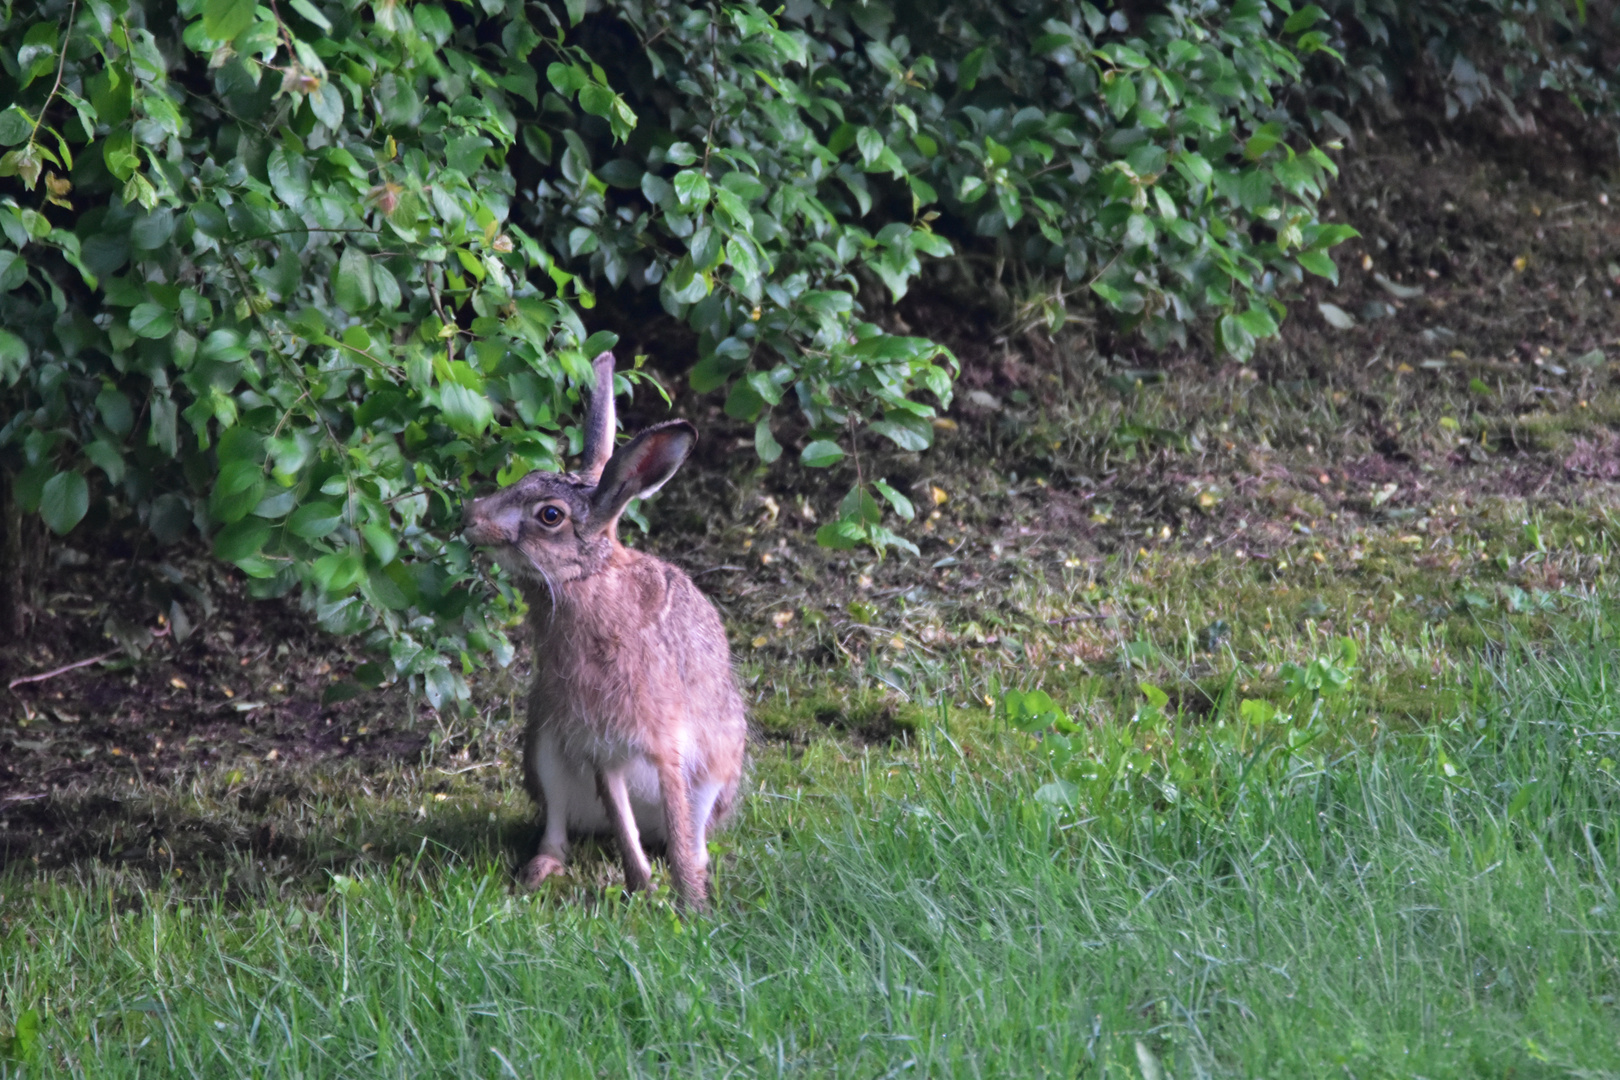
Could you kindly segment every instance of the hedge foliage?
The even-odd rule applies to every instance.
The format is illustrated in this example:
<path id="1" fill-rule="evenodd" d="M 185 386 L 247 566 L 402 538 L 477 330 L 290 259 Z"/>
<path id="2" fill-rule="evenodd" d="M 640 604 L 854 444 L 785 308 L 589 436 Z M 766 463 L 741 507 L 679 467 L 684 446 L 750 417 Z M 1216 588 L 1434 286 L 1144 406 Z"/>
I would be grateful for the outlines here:
<path id="1" fill-rule="evenodd" d="M 1566 0 L 1324 0 L 1331 45 L 1344 59 L 1343 65 L 1307 79 L 1313 97 L 1349 108 L 1370 100 L 1386 111 L 1398 111 L 1401 104 L 1432 108 L 1438 103 L 1448 121 L 1473 110 L 1488 110 L 1501 116 L 1511 130 L 1534 132 L 1537 113 L 1561 100 L 1570 104 L 1576 114 L 1605 123 L 1617 112 L 1615 52 L 1620 45 L 1620 9 L 1613 4 Z"/>
<path id="2" fill-rule="evenodd" d="M 163 543 L 197 530 L 265 596 L 297 591 L 325 628 L 368 635 L 379 656 L 363 680 L 412 679 L 435 705 L 466 698 L 465 675 L 488 656 L 504 659 L 516 598 L 501 581 L 487 587 L 453 528 L 471 485 L 559 467 L 580 441 L 573 420 L 594 352 L 617 342 L 591 319 L 601 294 L 653 298 L 698 334 L 692 386 L 724 393 L 727 413 L 753 423 L 762 461 L 792 449 L 807 467 L 832 467 L 868 438 L 921 452 L 951 394 L 954 360 L 931 340 L 883 333 L 860 301 L 876 288 L 901 298 L 927 261 L 965 252 L 1018 260 L 1055 282 L 1048 314 L 1057 324 L 1071 303 L 1099 304 L 1159 342 L 1203 324 L 1240 359 L 1276 329 L 1288 288 L 1308 274 L 1335 275 L 1328 251 L 1350 231 L 1317 219 L 1316 204 L 1335 169 L 1288 103 L 1307 61 L 1335 53 L 1322 9 L 1256 1 L 1118 6 L 1056 1 L 795 2 L 774 13 L 748 3 L 324 0 L 13 0 L 0 6 L 0 270 L 0 450 L 16 499 L 57 533 L 132 514 Z M 911 547 L 887 522 L 913 513 L 903 492 L 861 476 L 819 538 L 831 546 Z M 626 365 L 619 389 L 651 380 Z"/>

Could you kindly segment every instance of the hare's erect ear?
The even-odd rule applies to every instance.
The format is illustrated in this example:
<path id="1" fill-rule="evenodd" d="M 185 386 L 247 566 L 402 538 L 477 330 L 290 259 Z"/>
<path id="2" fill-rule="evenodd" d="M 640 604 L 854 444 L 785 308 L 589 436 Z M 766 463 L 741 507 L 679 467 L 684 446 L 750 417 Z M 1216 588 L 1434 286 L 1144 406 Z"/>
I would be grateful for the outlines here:
<path id="1" fill-rule="evenodd" d="M 696 429 L 685 420 L 674 420 L 648 428 L 618 450 L 607 463 L 599 484 L 591 495 L 590 531 L 594 533 L 610 527 L 631 499 L 652 494 L 668 481 L 689 454 L 697 438 Z"/>
<path id="2" fill-rule="evenodd" d="M 616 419 L 613 391 L 614 358 L 612 352 L 603 352 L 592 361 L 597 382 L 590 394 L 583 436 L 582 459 L 580 474 L 588 483 L 597 483 L 613 453 Z"/>

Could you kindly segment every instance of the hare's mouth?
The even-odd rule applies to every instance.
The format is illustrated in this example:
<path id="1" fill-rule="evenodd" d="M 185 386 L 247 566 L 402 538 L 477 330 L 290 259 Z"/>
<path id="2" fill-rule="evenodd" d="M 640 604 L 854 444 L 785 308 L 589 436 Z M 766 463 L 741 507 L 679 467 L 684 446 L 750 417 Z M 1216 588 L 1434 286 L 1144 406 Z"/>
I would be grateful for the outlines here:
<path id="1" fill-rule="evenodd" d="M 517 548 L 505 544 L 488 548 L 493 561 L 508 573 L 516 578 L 549 583 L 547 576 L 541 568 Z"/>
<path id="2" fill-rule="evenodd" d="M 556 582 L 547 570 L 517 548 L 503 545 L 489 549 L 494 562 L 519 582 L 544 586 L 550 599 L 555 603 L 557 596 Z"/>

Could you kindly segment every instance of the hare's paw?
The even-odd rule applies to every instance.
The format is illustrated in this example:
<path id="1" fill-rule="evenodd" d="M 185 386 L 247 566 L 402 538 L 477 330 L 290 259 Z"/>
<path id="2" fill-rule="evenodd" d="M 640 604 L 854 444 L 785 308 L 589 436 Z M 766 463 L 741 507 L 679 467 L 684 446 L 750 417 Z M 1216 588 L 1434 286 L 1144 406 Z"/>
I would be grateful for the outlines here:
<path id="1" fill-rule="evenodd" d="M 564 870 L 564 862 L 552 854 L 542 853 L 532 859 L 519 870 L 516 883 L 523 889 L 530 890 L 538 888 L 545 879 Z"/>

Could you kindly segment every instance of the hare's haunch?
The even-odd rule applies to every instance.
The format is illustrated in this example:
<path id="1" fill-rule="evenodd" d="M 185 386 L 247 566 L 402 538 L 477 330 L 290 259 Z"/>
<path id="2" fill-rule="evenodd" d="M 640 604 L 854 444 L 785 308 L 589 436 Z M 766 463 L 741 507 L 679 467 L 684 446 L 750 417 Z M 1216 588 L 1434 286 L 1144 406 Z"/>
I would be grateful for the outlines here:
<path id="1" fill-rule="evenodd" d="M 535 673 L 524 740 L 525 779 L 546 812 L 540 852 L 519 872 L 520 883 L 532 888 L 565 865 L 569 832 L 612 833 L 618 841 L 628 889 L 645 888 L 651 876 L 642 838 L 664 841 L 677 894 L 694 907 L 706 903 L 707 834 L 734 809 L 744 764 L 747 720 L 731 667 L 727 638 L 716 609 L 681 569 L 622 545 L 615 534 L 618 518 L 631 499 L 653 493 L 673 475 L 695 444 L 697 430 L 683 420 L 655 425 L 614 452 L 613 356 L 606 352 L 594 360 L 597 379 L 585 425 L 583 464 L 579 474 L 534 473 L 468 507 L 464 528 L 468 540 L 491 549 L 495 559 L 522 583 L 529 601 Z"/>

